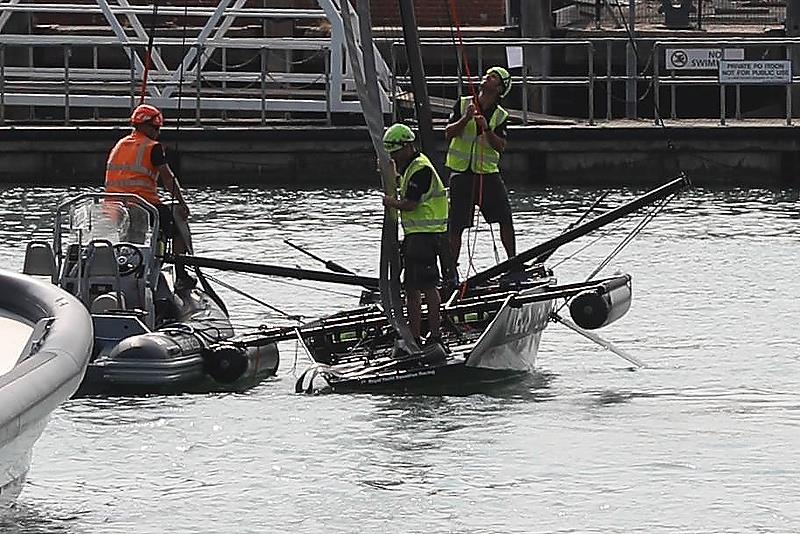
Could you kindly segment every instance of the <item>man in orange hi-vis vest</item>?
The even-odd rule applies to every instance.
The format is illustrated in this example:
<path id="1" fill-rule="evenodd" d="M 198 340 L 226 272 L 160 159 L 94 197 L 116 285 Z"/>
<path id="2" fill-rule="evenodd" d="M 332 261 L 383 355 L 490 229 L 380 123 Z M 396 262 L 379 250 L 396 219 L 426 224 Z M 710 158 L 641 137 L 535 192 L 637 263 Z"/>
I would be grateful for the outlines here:
<path id="1" fill-rule="evenodd" d="M 189 215 L 189 209 L 183 196 L 179 182 L 168 165 L 164 148 L 157 140 L 164 121 L 162 113 L 156 107 L 142 103 L 133 110 L 130 121 L 134 131 L 116 143 L 108 156 L 105 178 L 105 188 L 107 193 L 130 193 L 138 195 L 158 208 L 160 225 L 165 235 L 173 240 L 173 252 L 180 255 L 190 251 L 190 237 L 186 221 Z M 180 288 L 192 288 L 197 281 L 187 273 L 183 265 L 176 264 L 176 285 Z M 178 204 L 173 208 L 163 205 L 158 195 L 158 182 L 159 176 L 165 189 Z"/>

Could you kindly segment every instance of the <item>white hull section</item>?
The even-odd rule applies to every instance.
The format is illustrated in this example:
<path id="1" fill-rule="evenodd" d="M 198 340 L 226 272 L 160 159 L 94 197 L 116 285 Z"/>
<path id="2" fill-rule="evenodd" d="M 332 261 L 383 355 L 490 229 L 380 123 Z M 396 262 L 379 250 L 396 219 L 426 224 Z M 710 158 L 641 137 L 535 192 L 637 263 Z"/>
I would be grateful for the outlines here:
<path id="1" fill-rule="evenodd" d="M 81 302 L 55 286 L 24 276 L 0 270 L 0 336 L 9 343 L 0 344 L 0 360 L 3 364 L 0 376 L 0 511 L 5 511 L 21 492 L 31 461 L 33 447 L 43 431 L 52 412 L 75 392 L 84 375 L 93 345 L 93 329 L 90 315 Z"/>
<path id="2" fill-rule="evenodd" d="M 15 500 L 21 491 L 31 463 L 33 448 L 35 443 L 41 435 L 47 423 L 49 415 L 32 424 L 24 431 L 6 443 L 0 444 L 0 511 L 7 509 Z"/>
<path id="3" fill-rule="evenodd" d="M 466 366 L 487 369 L 509 371 L 532 372 L 535 367 L 538 349 L 542 333 L 548 324 L 555 301 L 551 300 L 530 303 L 517 306 L 512 305 L 513 299 L 509 297 L 477 342 L 467 358 Z"/>

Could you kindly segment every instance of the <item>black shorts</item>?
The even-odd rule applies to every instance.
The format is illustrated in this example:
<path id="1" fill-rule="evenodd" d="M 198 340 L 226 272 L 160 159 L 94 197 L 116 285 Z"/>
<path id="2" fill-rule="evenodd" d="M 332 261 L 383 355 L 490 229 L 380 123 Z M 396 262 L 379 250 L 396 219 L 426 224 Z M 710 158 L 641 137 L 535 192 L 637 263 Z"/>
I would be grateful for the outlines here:
<path id="1" fill-rule="evenodd" d="M 450 198 L 449 227 L 451 231 L 459 231 L 473 226 L 474 209 L 477 204 L 483 216 L 488 223 L 504 223 L 511 222 L 512 217 L 508 194 L 504 183 L 499 173 L 487 174 L 482 177 L 471 172 L 455 173 L 450 176 Z"/>
<path id="2" fill-rule="evenodd" d="M 404 255 L 404 282 L 406 290 L 424 290 L 436 288 L 440 280 L 440 274 L 437 261 L 440 254 L 440 247 L 449 246 L 445 233 L 413 233 L 406 236 L 403 243 Z"/>
<path id="3" fill-rule="evenodd" d="M 177 209 L 177 206 L 173 207 L 170 205 L 160 204 L 156 205 L 159 215 L 159 223 L 160 233 L 167 238 L 173 239 L 175 236 L 175 225 L 173 213 L 173 209 Z"/>

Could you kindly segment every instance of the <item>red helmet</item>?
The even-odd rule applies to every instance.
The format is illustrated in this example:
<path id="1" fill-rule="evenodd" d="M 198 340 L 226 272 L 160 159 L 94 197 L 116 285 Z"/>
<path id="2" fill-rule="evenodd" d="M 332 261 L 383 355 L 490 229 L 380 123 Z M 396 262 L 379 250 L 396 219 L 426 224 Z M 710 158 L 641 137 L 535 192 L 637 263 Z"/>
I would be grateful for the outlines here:
<path id="1" fill-rule="evenodd" d="M 156 127 L 160 128 L 164 123 L 162 112 L 157 108 L 148 104 L 139 104 L 133 111 L 130 118 L 130 122 L 133 126 L 149 123 Z"/>

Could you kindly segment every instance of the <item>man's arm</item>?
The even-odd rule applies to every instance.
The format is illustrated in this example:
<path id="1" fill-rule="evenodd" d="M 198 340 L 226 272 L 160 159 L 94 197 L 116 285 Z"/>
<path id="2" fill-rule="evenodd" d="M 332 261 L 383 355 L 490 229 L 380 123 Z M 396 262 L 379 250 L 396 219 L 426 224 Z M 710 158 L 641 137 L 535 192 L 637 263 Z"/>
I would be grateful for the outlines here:
<path id="1" fill-rule="evenodd" d="M 490 130 L 484 116 L 480 115 L 475 117 L 476 122 L 478 126 L 482 131 L 487 141 L 492 148 L 498 152 L 502 153 L 505 149 L 506 145 L 506 139 L 497 133 L 497 130 L 504 131 L 504 125 L 499 126 L 494 130 Z"/>
<path id="2" fill-rule="evenodd" d="M 184 218 L 188 218 L 189 214 L 189 210 L 182 193 L 180 185 L 177 178 L 171 170 L 167 162 L 165 147 L 158 142 L 153 148 L 151 154 L 151 162 L 157 168 L 159 176 L 165 189 L 178 203 L 180 208 L 180 212 Z"/>
<path id="3" fill-rule="evenodd" d="M 451 118 L 451 121 L 447 126 L 445 130 L 445 137 L 448 142 L 454 138 L 459 136 L 464 130 L 468 122 L 472 119 L 475 114 L 475 108 L 474 103 L 470 102 L 464 114 L 460 115 L 460 101 L 456 101 L 457 108 L 454 108 Z"/>
<path id="4" fill-rule="evenodd" d="M 431 187 L 432 175 L 430 169 L 426 168 L 422 168 L 413 174 L 409 180 L 404 198 L 398 199 L 389 196 L 385 196 L 382 203 L 386 206 L 392 207 L 401 211 L 412 211 L 416 209 L 422 197 Z"/>
<path id="5" fill-rule="evenodd" d="M 177 178 L 171 170 L 168 164 L 164 163 L 158 167 L 159 174 L 165 189 L 178 203 L 181 209 L 182 215 L 186 218 L 189 214 L 189 208 L 183 196 L 180 184 Z"/>
<path id="6" fill-rule="evenodd" d="M 412 201 L 406 198 L 402 199 L 398 199 L 388 196 L 384 196 L 383 205 L 397 209 L 401 211 L 411 211 L 415 210 L 419 203 L 418 201 Z"/>

